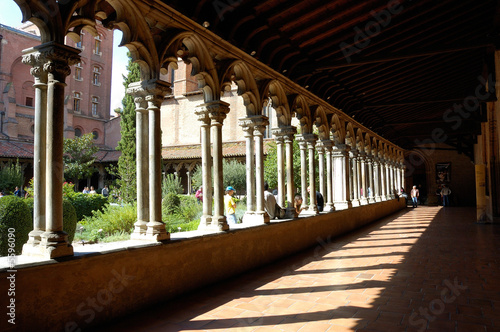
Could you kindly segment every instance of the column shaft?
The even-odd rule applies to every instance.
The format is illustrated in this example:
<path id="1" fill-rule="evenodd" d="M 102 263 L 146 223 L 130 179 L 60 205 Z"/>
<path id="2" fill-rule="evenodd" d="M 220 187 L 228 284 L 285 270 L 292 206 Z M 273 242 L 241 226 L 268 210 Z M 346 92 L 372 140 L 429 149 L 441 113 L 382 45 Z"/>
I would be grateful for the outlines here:
<path id="1" fill-rule="evenodd" d="M 281 207 L 285 207 L 285 165 L 284 160 L 283 137 L 281 136 L 276 137 L 277 151 L 277 165 L 278 187 L 278 193 L 277 204 Z"/>

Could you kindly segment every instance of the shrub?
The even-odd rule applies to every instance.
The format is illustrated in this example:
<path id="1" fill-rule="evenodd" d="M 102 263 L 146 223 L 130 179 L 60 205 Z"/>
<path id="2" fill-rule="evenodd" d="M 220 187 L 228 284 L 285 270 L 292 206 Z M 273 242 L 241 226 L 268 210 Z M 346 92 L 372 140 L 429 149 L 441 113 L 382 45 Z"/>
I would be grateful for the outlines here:
<path id="1" fill-rule="evenodd" d="M 13 232 L 15 241 L 14 240 L 15 245 L 14 249 L 16 254 L 21 254 L 23 245 L 27 242 L 29 233 L 33 228 L 32 216 L 28 207 L 24 201 L 24 199 L 14 196 L 5 196 L 0 199 L 0 255 L 5 256 L 9 255 L 9 229 L 13 228 L 15 231 Z"/>
<path id="2" fill-rule="evenodd" d="M 10 162 L 2 168 L 0 168 L 0 190 L 5 190 L 6 194 L 13 192 L 17 185 L 21 189 L 24 182 L 24 175 L 18 160 L 15 164 Z"/>
<path id="3" fill-rule="evenodd" d="M 113 205 L 106 205 L 102 211 L 98 210 L 94 211 L 91 217 L 86 217 L 79 223 L 88 231 L 90 231 L 92 241 L 92 237 L 102 238 L 102 237 L 114 234 L 117 232 L 124 232 L 131 233 L 133 229 L 136 218 L 136 207 L 133 205 L 127 204 L 123 206 Z M 100 233 L 99 230 L 103 230 Z"/>
<path id="4" fill-rule="evenodd" d="M 169 192 L 165 197 L 162 202 L 164 215 L 165 214 L 173 214 L 177 212 L 179 208 L 180 204 L 180 200 L 179 196 L 175 193 L 171 192 Z"/>
<path id="5" fill-rule="evenodd" d="M 173 174 L 168 174 L 163 178 L 162 185 L 162 195 L 165 196 L 170 193 L 181 194 L 185 191 L 181 183 L 181 179 Z"/>
<path id="6" fill-rule="evenodd" d="M 77 219 L 79 221 L 83 219 L 84 217 L 88 217 L 92 216 L 92 211 L 102 211 L 104 207 L 108 200 L 103 196 L 98 194 L 91 194 L 75 193 L 67 196 L 74 207 L 76 211 Z"/>
<path id="7" fill-rule="evenodd" d="M 69 199 L 63 199 L 63 231 L 68 234 L 68 243 L 71 244 L 74 238 L 77 222 L 77 218 L 76 211 Z M 29 210 L 33 219 L 34 213 L 34 197 L 29 197 L 24 200 Z"/>
<path id="8" fill-rule="evenodd" d="M 73 206 L 69 200 L 65 199 L 63 201 L 63 229 L 68 235 L 68 243 L 71 244 L 73 240 L 75 234 L 77 222 L 77 217 L 75 208 Z"/>

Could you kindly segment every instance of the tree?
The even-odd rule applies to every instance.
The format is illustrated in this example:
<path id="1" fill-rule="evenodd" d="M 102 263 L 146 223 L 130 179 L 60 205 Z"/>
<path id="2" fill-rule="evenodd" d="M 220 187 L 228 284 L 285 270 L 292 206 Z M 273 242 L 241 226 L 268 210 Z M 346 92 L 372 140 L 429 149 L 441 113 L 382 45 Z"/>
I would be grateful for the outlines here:
<path id="1" fill-rule="evenodd" d="M 270 188 L 277 188 L 278 185 L 277 180 L 277 147 L 275 142 L 268 142 L 268 148 L 266 157 L 264 161 L 264 178 L 268 183 Z M 300 172 L 301 168 L 300 161 L 300 150 L 299 145 L 297 140 L 293 140 L 293 158 L 294 180 L 294 185 L 296 190 L 300 189 L 301 183 L 301 179 Z"/>
<path id="2" fill-rule="evenodd" d="M 24 181 L 24 177 L 23 172 L 18 160 L 14 165 L 11 161 L 4 168 L 0 169 L 0 191 L 13 192 L 16 186 L 22 188 Z"/>
<path id="3" fill-rule="evenodd" d="M 92 132 L 75 138 L 73 139 L 64 139 L 64 152 L 63 159 L 66 178 L 73 180 L 76 190 L 78 190 L 78 180 L 89 177 L 95 172 L 93 164 L 96 159 L 94 155 L 99 151 L 98 147 L 94 145 L 94 138 Z"/>
<path id="4" fill-rule="evenodd" d="M 119 188 L 121 198 L 126 202 L 131 202 L 135 200 L 137 195 L 136 180 L 136 116 L 134 99 L 131 95 L 126 94 L 122 101 L 123 109 L 114 110 L 120 115 L 121 138 L 116 149 L 121 152 L 118 162 L 118 166 L 112 173 L 118 177 L 116 183 Z M 128 75 L 123 77 L 123 84 L 126 90 L 130 84 L 141 80 L 139 64 L 132 62 L 129 52 L 129 62 L 127 66 Z"/>
<path id="5" fill-rule="evenodd" d="M 223 159 L 223 185 L 225 189 L 228 186 L 232 186 L 236 189 L 238 194 L 246 194 L 246 165 L 239 162 L 235 160 L 229 160 Z M 202 185 L 202 171 L 201 167 L 197 167 L 193 173 L 192 178 L 192 183 L 195 188 L 197 188 Z"/>

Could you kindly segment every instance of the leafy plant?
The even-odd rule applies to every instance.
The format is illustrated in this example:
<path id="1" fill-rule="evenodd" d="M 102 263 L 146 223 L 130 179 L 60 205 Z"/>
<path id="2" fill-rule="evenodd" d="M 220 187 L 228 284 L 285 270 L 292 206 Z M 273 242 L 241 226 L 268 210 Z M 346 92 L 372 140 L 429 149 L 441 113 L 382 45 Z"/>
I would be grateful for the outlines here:
<path id="1" fill-rule="evenodd" d="M 70 201 L 74 207 L 76 211 L 78 221 L 82 220 L 85 217 L 91 216 L 93 211 L 102 211 L 105 205 L 108 201 L 104 196 L 97 194 L 89 194 L 77 193 L 75 192 L 67 196 Z"/>
<path id="2" fill-rule="evenodd" d="M 0 171 L 0 190 L 4 190 L 7 193 L 13 192 L 16 186 L 22 188 L 24 181 L 24 175 L 18 159 L 15 164 L 10 162 L 4 167 Z"/>
<path id="3" fill-rule="evenodd" d="M 110 205 L 106 205 L 102 210 L 97 210 L 93 212 L 92 216 L 85 217 L 80 223 L 85 229 L 91 233 L 91 237 L 95 237 L 97 236 L 102 237 L 111 235 L 117 232 L 126 232 L 130 234 L 132 232 L 136 218 L 136 205 L 126 204 L 124 206 Z M 100 233 L 99 230 L 103 230 Z"/>
<path id="4" fill-rule="evenodd" d="M 162 196 L 165 197 L 169 193 L 182 194 L 184 190 L 184 189 L 181 183 L 181 179 L 176 176 L 173 174 L 165 174 L 167 175 L 163 178 L 162 185 Z"/>
<path id="5" fill-rule="evenodd" d="M 16 196 L 5 196 L 0 199 L 0 256 L 7 256 L 13 252 L 9 252 L 9 243 L 13 243 L 15 254 L 21 254 L 23 245 L 27 242 L 29 233 L 33 228 L 33 219 L 28 206 L 26 205 L 25 200 Z"/>
<path id="6" fill-rule="evenodd" d="M 225 189 L 228 186 L 233 186 L 237 191 L 237 192 L 242 194 L 246 193 L 246 165 L 239 162 L 235 160 L 229 160 L 223 159 L 223 185 Z M 197 188 L 202 185 L 202 171 L 201 167 L 197 167 L 193 173 L 192 178 L 192 183 L 195 188 Z"/>
<path id="7" fill-rule="evenodd" d="M 93 133 L 89 133 L 73 139 L 64 139 L 64 153 L 63 158 L 66 177 L 72 179 L 74 183 L 78 184 L 78 180 L 89 177 L 95 172 L 95 168 L 92 166 L 96 158 L 94 155 L 100 150 L 94 143 Z"/>

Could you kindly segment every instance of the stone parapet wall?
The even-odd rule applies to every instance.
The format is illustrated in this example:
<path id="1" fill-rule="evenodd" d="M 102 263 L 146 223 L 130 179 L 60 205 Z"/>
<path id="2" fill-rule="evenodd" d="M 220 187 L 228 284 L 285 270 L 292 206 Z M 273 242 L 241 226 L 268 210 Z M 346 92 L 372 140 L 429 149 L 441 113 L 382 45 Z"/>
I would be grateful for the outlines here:
<path id="1" fill-rule="evenodd" d="M 404 208 L 404 200 L 391 200 L 309 217 L 275 222 L 271 224 L 232 230 L 226 232 L 135 247 L 124 248 L 108 253 L 93 253 L 81 256 L 69 257 L 18 267 L 15 274 L 16 302 L 16 325 L 9 325 L 4 317 L 0 324 L 0 330 L 32 331 L 39 330 L 62 331 L 77 331 L 146 307 L 160 301 L 168 300 L 187 292 L 228 278 L 314 246 L 320 248 L 332 238 L 356 229 Z M 0 271 L 0 287 L 5 290 L 9 288 L 6 268 Z M 6 308 L 8 297 L 2 297 L 1 305 Z"/>

